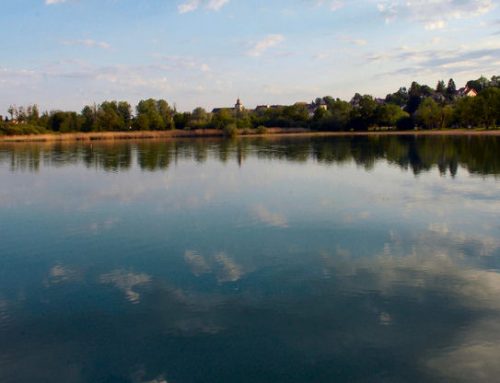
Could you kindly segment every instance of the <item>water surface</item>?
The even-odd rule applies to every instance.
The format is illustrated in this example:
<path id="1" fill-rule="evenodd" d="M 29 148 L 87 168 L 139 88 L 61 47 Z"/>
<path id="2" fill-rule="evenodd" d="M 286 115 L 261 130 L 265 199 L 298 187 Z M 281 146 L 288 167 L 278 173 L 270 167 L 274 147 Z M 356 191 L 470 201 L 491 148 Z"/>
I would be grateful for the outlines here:
<path id="1" fill-rule="evenodd" d="M 493 382 L 500 376 L 500 140 L 496 137 L 395 137 L 291 138 L 224 140 L 149 141 L 82 144 L 0 144 L 0 382 L 157 382 L 180 383 L 203 382 Z"/>

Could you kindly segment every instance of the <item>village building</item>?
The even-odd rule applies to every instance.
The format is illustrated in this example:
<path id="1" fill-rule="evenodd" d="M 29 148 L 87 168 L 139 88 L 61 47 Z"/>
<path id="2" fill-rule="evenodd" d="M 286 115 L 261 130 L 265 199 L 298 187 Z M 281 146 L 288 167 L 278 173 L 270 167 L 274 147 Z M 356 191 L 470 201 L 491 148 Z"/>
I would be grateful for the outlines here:
<path id="1" fill-rule="evenodd" d="M 328 110 L 328 106 L 326 102 L 322 99 L 318 102 L 314 102 L 314 101 L 310 103 L 304 102 L 297 102 L 293 105 L 296 106 L 301 106 L 306 107 L 309 115 L 309 117 L 313 117 L 315 114 L 317 110 Z"/>
<path id="2" fill-rule="evenodd" d="M 257 112 L 265 111 L 271 108 L 270 107 L 269 105 L 258 105 L 255 109 L 256 113 Z"/>
<path id="3" fill-rule="evenodd" d="M 328 110 L 328 106 L 325 100 L 323 99 L 321 99 L 319 103 L 320 104 L 316 104 L 317 109 L 325 110 L 326 111 Z"/>
<path id="4" fill-rule="evenodd" d="M 473 88 L 467 86 L 463 88 L 460 88 L 458 91 L 458 95 L 462 97 L 476 97 L 478 94 L 478 92 Z"/>
<path id="5" fill-rule="evenodd" d="M 313 116 L 318 109 L 328 111 L 328 106 L 324 99 L 319 100 L 321 101 L 308 103 L 306 102 L 296 102 L 293 106 L 302 106 L 307 108 L 309 115 Z M 239 97 L 233 107 L 214 108 L 211 113 L 216 114 L 222 111 L 227 111 L 233 113 L 242 112 L 246 110 Z M 272 110 L 281 109 L 287 107 L 284 105 L 259 105 L 252 109 L 256 112 L 263 112 L 268 110 Z"/>

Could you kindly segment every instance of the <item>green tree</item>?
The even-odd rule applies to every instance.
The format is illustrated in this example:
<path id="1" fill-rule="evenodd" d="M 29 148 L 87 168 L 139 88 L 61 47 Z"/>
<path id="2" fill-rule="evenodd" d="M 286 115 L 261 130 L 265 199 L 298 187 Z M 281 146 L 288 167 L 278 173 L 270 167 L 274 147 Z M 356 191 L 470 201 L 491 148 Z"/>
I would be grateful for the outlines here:
<path id="1" fill-rule="evenodd" d="M 17 114 L 17 107 L 13 105 L 10 105 L 7 111 L 10 116 L 10 120 L 13 120 L 15 115 Z"/>
<path id="2" fill-rule="evenodd" d="M 83 108 L 81 113 L 82 117 L 82 129 L 84 132 L 88 132 L 92 131 L 97 130 L 97 108 L 95 104 L 92 106 L 86 106 Z"/>
<path id="3" fill-rule="evenodd" d="M 457 100 L 455 104 L 454 113 L 454 119 L 457 125 L 463 127 L 471 128 L 478 125 L 478 118 L 476 110 L 477 108 L 477 103 L 476 98 L 468 97 L 464 97 Z"/>
<path id="4" fill-rule="evenodd" d="M 206 128 L 210 121 L 210 117 L 209 115 L 204 108 L 198 107 L 193 110 L 193 111 L 190 117 L 189 123 L 190 127 L 197 129 L 198 128 Z"/>
<path id="5" fill-rule="evenodd" d="M 409 114 L 403 110 L 397 105 L 388 103 L 390 104 L 384 104 L 377 107 L 376 112 L 376 116 L 375 121 L 378 126 L 385 127 L 396 127 L 399 121 L 405 118 L 409 118 Z"/>
<path id="6" fill-rule="evenodd" d="M 128 102 L 124 101 L 120 101 L 117 107 L 117 111 L 119 115 L 123 121 L 125 129 L 129 129 L 131 127 L 132 115 L 132 111 L 131 106 Z"/>
<path id="7" fill-rule="evenodd" d="M 415 114 L 417 122 L 427 129 L 437 129 L 441 127 L 442 121 L 442 113 L 441 109 L 437 103 L 431 98 L 425 98 L 421 103 Z"/>
<path id="8" fill-rule="evenodd" d="M 443 80 L 439 80 L 436 86 L 436 92 L 440 94 L 445 95 L 446 93 L 446 86 L 444 81 Z"/>
<path id="9" fill-rule="evenodd" d="M 408 102 L 409 98 L 409 95 L 407 90 L 406 87 L 401 87 L 398 91 L 392 94 L 388 94 L 385 99 L 386 103 L 389 103 L 397 105 L 401 107 L 406 106 Z"/>
<path id="10" fill-rule="evenodd" d="M 453 79 L 451 78 L 450 78 L 447 85 L 446 92 L 448 99 L 453 100 L 456 94 L 457 90 L 456 85 Z"/>
<path id="11" fill-rule="evenodd" d="M 173 117 L 174 113 L 174 111 L 173 110 L 165 100 L 158 100 L 156 105 L 158 114 L 160 115 L 162 121 L 161 128 L 164 129 L 175 129 Z"/>
<path id="12" fill-rule="evenodd" d="M 174 115 L 174 124 L 176 129 L 185 129 L 189 127 L 189 122 L 191 118 L 191 114 L 187 112 L 181 113 L 176 112 Z"/>
<path id="13" fill-rule="evenodd" d="M 49 115 L 47 124 L 49 129 L 55 132 L 59 132 L 63 133 L 81 131 L 81 123 L 82 121 L 78 114 L 74 112 L 52 111 Z"/>
<path id="14" fill-rule="evenodd" d="M 421 87 L 417 82 L 412 82 L 412 83 L 408 92 L 408 101 L 406 105 L 405 109 L 408 113 L 412 115 L 415 113 L 419 106 L 422 100 Z"/>
<path id="15" fill-rule="evenodd" d="M 213 114 L 212 119 L 212 126 L 217 129 L 223 129 L 230 124 L 234 124 L 235 123 L 235 119 L 233 115 L 229 109 L 222 109 Z"/>
<path id="16" fill-rule="evenodd" d="M 353 107 L 351 111 L 350 128 L 356 130 L 367 130 L 371 126 L 375 124 L 375 114 L 377 107 L 377 103 L 372 96 L 366 95 L 362 95 L 356 94 L 351 101 Z"/>
<path id="17" fill-rule="evenodd" d="M 476 98 L 477 103 L 475 108 L 476 112 L 479 112 L 480 114 L 478 118 L 485 127 L 491 128 L 495 127 L 500 121 L 500 88 L 487 88 L 480 93 Z"/>
<path id="18" fill-rule="evenodd" d="M 97 129 L 101 131 L 119 131 L 125 129 L 125 122 L 118 109 L 118 103 L 115 101 L 105 101 L 98 107 L 97 116 Z"/>
<path id="19" fill-rule="evenodd" d="M 161 114 L 158 107 L 158 102 L 153 99 L 148 99 L 146 100 L 141 100 L 136 107 L 137 113 L 135 124 L 136 129 L 143 130 L 163 130 L 167 128 L 167 124 L 165 120 L 168 118 L 166 111 L 163 111 L 164 115 Z"/>

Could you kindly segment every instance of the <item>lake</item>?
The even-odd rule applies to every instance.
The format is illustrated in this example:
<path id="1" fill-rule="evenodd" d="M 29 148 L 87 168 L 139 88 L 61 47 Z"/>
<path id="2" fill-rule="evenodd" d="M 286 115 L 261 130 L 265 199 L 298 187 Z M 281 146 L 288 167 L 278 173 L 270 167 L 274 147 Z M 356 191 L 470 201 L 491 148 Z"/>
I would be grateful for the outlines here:
<path id="1" fill-rule="evenodd" d="M 31 144 L 0 144 L 0 382 L 13 382 L 253 383 L 334 382 L 494 382 L 500 373 L 500 137 L 402 136 L 363 137 L 283 137 L 230 140 L 214 139 L 198 140 Z"/>

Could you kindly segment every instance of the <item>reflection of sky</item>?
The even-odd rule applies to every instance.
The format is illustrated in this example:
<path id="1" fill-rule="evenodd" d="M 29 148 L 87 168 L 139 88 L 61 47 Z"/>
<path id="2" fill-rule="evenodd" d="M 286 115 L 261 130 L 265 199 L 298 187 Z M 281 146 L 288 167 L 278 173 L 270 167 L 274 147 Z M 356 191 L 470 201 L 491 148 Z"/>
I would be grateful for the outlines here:
<path id="1" fill-rule="evenodd" d="M 63 166 L 42 165 L 38 172 L 16 171 L 0 164 L 0 230 L 2 234 L 0 278 L 0 381 L 54 380 L 55 375 L 69 382 L 118 380 L 130 382 L 203 381 L 353 381 L 493 381 L 499 373 L 500 341 L 498 334 L 500 282 L 499 269 L 500 245 L 496 206 L 500 203 L 499 183 L 496 179 L 471 177 L 463 170 L 454 178 L 440 176 L 437 171 L 415 175 L 380 160 L 368 171 L 350 162 L 331 165 L 256 157 L 250 150 L 240 167 L 235 159 L 224 162 L 214 159 L 220 154 L 209 151 L 206 163 L 181 156 L 164 170 L 143 170 L 134 164 L 126 170 L 109 172 L 76 164 Z"/>

